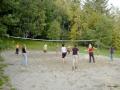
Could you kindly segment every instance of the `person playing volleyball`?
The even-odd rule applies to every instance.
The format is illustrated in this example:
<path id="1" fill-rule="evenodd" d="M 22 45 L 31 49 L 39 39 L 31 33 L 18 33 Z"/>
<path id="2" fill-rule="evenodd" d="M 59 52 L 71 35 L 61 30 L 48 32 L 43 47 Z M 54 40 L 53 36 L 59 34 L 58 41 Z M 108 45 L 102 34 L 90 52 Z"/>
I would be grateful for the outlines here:
<path id="1" fill-rule="evenodd" d="M 43 52 L 46 53 L 47 51 L 47 44 L 45 44 L 43 48 Z"/>
<path id="2" fill-rule="evenodd" d="M 77 69 L 78 63 L 78 54 L 79 48 L 78 50 L 77 45 L 74 45 L 74 48 L 72 48 L 73 62 L 72 70 L 75 71 L 73 70 Z"/>
<path id="3" fill-rule="evenodd" d="M 19 49 L 20 47 L 18 43 L 17 42 L 15 54 L 19 55 L 17 54 L 19 54 Z"/>
<path id="4" fill-rule="evenodd" d="M 62 46 L 61 50 L 62 54 L 62 58 L 63 64 L 65 63 L 65 58 L 67 53 L 67 49 L 64 45 L 63 43 Z"/>
<path id="5" fill-rule="evenodd" d="M 22 45 L 22 51 L 23 59 L 23 63 L 24 65 L 28 65 L 28 59 L 27 54 L 26 45 L 24 45 L 26 44 Z"/>
<path id="6" fill-rule="evenodd" d="M 94 49 L 92 45 L 90 43 L 88 47 L 89 59 L 89 63 L 91 63 L 91 59 L 93 59 L 94 64 L 95 62 L 94 53 Z"/>

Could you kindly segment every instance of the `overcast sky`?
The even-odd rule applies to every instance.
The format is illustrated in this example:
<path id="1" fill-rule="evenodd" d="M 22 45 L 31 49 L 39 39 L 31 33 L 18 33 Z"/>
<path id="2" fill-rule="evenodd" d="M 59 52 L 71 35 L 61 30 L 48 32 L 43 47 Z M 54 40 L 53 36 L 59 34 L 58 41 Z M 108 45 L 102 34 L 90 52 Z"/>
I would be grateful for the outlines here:
<path id="1" fill-rule="evenodd" d="M 120 0 L 109 0 L 109 5 L 111 5 L 111 4 L 115 7 L 116 7 L 120 8 Z"/>

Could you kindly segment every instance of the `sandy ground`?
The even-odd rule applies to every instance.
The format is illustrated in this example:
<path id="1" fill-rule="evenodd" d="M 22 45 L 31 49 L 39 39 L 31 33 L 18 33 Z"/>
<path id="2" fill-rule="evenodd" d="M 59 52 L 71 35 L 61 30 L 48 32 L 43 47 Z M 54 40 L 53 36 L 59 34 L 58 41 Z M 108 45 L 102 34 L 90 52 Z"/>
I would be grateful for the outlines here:
<path id="1" fill-rule="evenodd" d="M 72 55 L 67 55 L 66 59 L 67 61 L 67 63 L 66 64 L 62 64 L 61 57 L 60 53 L 53 52 L 49 52 L 45 54 L 43 52 L 39 51 L 29 51 L 28 58 L 29 62 L 28 66 L 21 65 L 22 59 L 23 59 L 21 54 L 17 56 L 18 55 L 15 55 L 13 51 L 6 51 L 2 53 L 2 55 L 5 59 L 5 63 L 9 64 L 5 71 L 7 75 L 9 75 L 10 78 L 13 86 L 18 90 L 120 90 L 120 59 L 114 59 L 114 61 L 110 61 L 108 57 L 99 56 L 95 56 L 96 60 L 96 63 L 88 63 L 88 55 L 80 54 L 79 57 L 79 67 L 77 71 L 73 72 L 72 69 Z"/>

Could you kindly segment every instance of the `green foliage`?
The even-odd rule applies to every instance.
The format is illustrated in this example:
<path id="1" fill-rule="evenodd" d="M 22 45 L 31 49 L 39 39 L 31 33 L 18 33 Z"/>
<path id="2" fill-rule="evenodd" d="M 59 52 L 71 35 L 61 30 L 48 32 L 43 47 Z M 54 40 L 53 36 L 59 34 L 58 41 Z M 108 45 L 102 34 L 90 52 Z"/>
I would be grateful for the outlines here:
<path id="1" fill-rule="evenodd" d="M 95 35 L 96 33 L 95 38 L 97 38 L 97 40 L 99 40 L 104 47 L 109 46 L 111 44 L 112 40 L 112 30 L 113 26 L 112 25 L 112 21 L 106 17 L 104 16 L 102 16 L 100 20 L 95 24 Z"/>
<path id="2" fill-rule="evenodd" d="M 116 33 L 116 31 L 119 32 L 116 28 L 120 25 L 114 25 L 117 24 L 116 19 L 120 15 L 118 12 L 116 17 L 114 14 L 108 6 L 108 0 L 86 0 L 84 4 L 82 6 L 81 1 L 82 0 L 1 0 L 0 3 L 0 36 L 4 35 L 7 31 L 7 34 L 15 36 L 27 37 L 36 38 L 58 39 L 73 39 L 71 40 L 80 39 L 91 39 L 99 41 L 100 46 L 104 47 L 108 47 L 112 42 L 112 37 L 114 38 L 113 42 L 115 47 L 119 48 L 118 42 L 117 38 L 119 38 L 119 35 L 115 36 L 112 32 Z M 55 34 L 52 33 L 54 32 Z"/>
<path id="3" fill-rule="evenodd" d="M 80 34 L 78 29 L 78 25 L 76 24 L 75 24 L 71 27 L 70 38 L 71 40 L 75 40 L 79 39 Z"/>
<path id="4" fill-rule="evenodd" d="M 1 57 L 0 55 L 0 88 L 2 89 L 3 84 L 6 84 L 4 83 L 8 81 L 8 77 L 4 75 L 3 70 L 4 72 L 3 68 L 6 66 L 3 64 L 2 65 L 3 59 Z"/>
<path id="5" fill-rule="evenodd" d="M 114 13 L 112 13 L 113 19 L 115 21 L 111 24 L 113 24 L 112 37 L 112 44 L 116 49 L 120 50 L 120 10 L 118 9 L 114 9 Z"/>
<path id="6" fill-rule="evenodd" d="M 7 28 L 5 25 L 0 24 L 0 37 L 1 37 L 6 34 Z"/>
<path id="7" fill-rule="evenodd" d="M 19 25 L 21 26 L 19 26 L 23 34 L 21 35 L 24 36 L 26 32 L 31 32 L 36 35 L 39 35 L 43 32 L 45 24 L 45 20 L 46 16 L 45 18 L 45 13 L 43 5 L 41 0 L 37 1 L 39 0 L 21 0 L 19 6 L 20 8 L 21 6 L 20 10 L 19 14 L 20 12 L 20 20 Z"/>
<path id="8" fill-rule="evenodd" d="M 112 43 L 115 48 L 120 50 L 120 11 L 118 10 L 116 10 L 116 11 L 115 19 L 114 24 L 115 22 L 112 35 Z"/>
<path id="9" fill-rule="evenodd" d="M 112 23 L 113 21 L 109 14 L 110 9 L 109 11 L 107 7 L 107 1 L 109 0 L 87 0 L 87 1 L 84 6 L 82 18 L 82 24 L 83 22 L 82 27 L 83 31 L 82 32 L 82 39 L 92 39 L 98 41 L 99 41 L 100 46 L 107 48 L 111 44 L 112 40 L 112 31 L 113 27 Z"/>
<path id="10" fill-rule="evenodd" d="M 113 31 L 113 36 L 112 41 L 113 39 L 113 44 L 115 48 L 120 50 L 120 29 L 117 29 Z"/>
<path id="11" fill-rule="evenodd" d="M 58 21 L 54 20 L 50 25 L 50 27 L 48 31 L 48 38 L 55 40 L 54 39 L 60 40 L 58 39 L 60 39 L 61 31 L 60 25 Z"/>

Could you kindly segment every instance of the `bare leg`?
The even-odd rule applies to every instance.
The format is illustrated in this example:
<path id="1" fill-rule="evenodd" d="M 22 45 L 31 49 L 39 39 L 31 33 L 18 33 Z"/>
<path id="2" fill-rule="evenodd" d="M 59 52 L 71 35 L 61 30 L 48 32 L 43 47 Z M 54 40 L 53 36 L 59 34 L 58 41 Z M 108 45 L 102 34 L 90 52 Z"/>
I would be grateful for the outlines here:
<path id="1" fill-rule="evenodd" d="M 78 55 L 76 55 L 75 58 L 75 69 L 79 68 L 78 67 Z"/>
<path id="2" fill-rule="evenodd" d="M 94 64 L 95 62 L 94 54 L 91 54 L 91 56 L 93 60 Z"/>
<path id="3" fill-rule="evenodd" d="M 63 65 L 65 62 L 65 58 L 63 58 L 62 62 L 63 60 Z"/>
<path id="4" fill-rule="evenodd" d="M 89 52 L 89 63 L 91 63 L 91 54 Z"/>
<path id="5" fill-rule="evenodd" d="M 75 59 L 73 59 L 73 63 L 72 68 L 73 72 L 75 69 Z"/>

